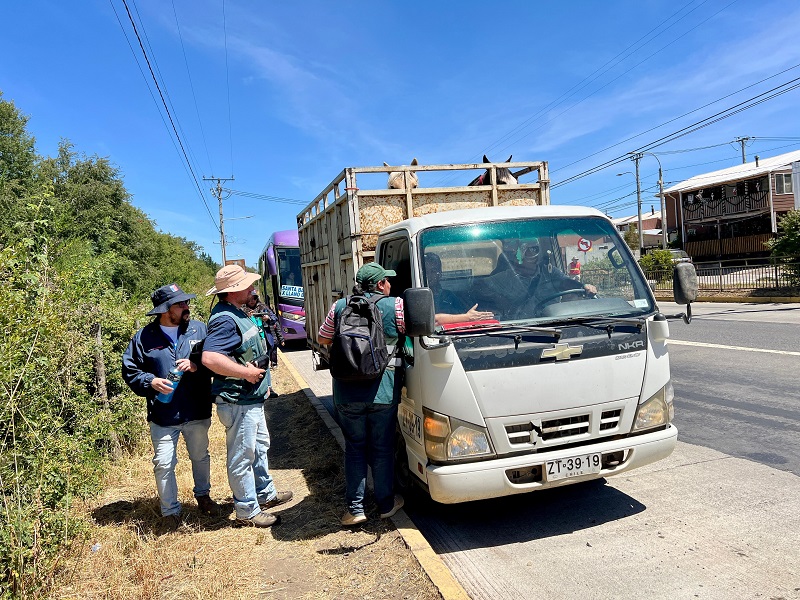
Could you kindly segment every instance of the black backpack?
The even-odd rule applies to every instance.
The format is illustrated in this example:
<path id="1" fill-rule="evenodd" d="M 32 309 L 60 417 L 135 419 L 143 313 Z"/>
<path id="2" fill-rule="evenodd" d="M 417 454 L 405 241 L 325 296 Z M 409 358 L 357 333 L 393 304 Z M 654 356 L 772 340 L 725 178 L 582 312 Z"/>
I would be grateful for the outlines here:
<path id="1" fill-rule="evenodd" d="M 378 300 L 387 297 L 381 294 L 374 294 L 369 297 L 358 295 L 347 297 L 345 305 L 336 322 L 335 333 L 330 352 L 329 365 L 332 378 L 342 381 L 371 381 L 380 377 L 394 355 L 389 355 L 384 335 L 382 317 L 377 305 Z"/>

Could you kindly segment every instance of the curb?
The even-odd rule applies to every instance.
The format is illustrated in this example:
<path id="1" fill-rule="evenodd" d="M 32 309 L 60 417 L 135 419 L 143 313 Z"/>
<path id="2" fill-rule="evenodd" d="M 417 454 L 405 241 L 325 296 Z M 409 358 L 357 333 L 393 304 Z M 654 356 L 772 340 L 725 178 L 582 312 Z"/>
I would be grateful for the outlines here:
<path id="1" fill-rule="evenodd" d="M 800 303 L 800 297 L 771 297 L 761 296 L 757 297 L 741 296 L 698 296 L 695 302 L 740 303 Z M 674 302 L 674 296 L 670 295 L 656 295 L 656 299 L 659 300 Z"/>
<path id="2" fill-rule="evenodd" d="M 439 592 L 443 600 L 470 600 L 469 596 L 414 524 L 402 508 L 391 519 L 404 542 Z M 314 393 L 303 377 L 284 355 L 283 363 L 287 368 L 341 448 L 344 450 L 344 439 L 340 428 Z"/>

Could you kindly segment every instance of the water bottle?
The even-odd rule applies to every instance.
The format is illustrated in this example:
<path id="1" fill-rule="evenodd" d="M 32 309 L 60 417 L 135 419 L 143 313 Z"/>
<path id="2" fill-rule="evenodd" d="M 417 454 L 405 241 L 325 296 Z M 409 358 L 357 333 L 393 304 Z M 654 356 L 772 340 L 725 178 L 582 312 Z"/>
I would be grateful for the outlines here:
<path id="1" fill-rule="evenodd" d="M 174 392 L 183 373 L 176 365 L 171 368 L 166 377 L 170 382 L 172 389 L 169 393 L 159 393 L 155 396 L 157 400 L 163 403 L 167 403 L 171 402 Z"/>

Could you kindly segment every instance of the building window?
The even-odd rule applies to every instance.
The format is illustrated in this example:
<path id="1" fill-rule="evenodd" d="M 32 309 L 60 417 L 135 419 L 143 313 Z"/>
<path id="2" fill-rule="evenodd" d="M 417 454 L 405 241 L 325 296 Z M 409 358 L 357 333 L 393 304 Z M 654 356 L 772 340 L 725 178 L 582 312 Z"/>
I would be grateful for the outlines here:
<path id="1" fill-rule="evenodd" d="M 791 174 L 775 174 L 776 184 L 776 194 L 788 194 L 793 193 Z"/>

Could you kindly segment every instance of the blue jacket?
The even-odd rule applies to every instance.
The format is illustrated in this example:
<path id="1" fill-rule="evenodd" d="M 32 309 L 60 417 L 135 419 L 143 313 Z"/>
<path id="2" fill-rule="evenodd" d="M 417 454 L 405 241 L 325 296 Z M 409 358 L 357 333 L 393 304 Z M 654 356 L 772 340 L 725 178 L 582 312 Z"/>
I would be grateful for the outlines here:
<path id="1" fill-rule="evenodd" d="M 192 347 L 206 337 L 206 324 L 196 320 L 190 320 L 188 325 L 180 325 L 178 332 L 177 348 L 173 347 L 172 342 L 161 329 L 157 318 L 134 335 L 123 355 L 122 366 L 122 376 L 134 393 L 147 399 L 147 420 L 161 426 L 175 426 L 191 421 L 211 418 L 211 372 L 200 364 L 199 354 L 193 362 L 198 366 L 197 372 L 185 372 L 181 378 L 170 402 L 165 404 L 155 399 L 156 392 L 149 383 L 156 377 L 165 378 L 178 358 L 189 358 Z"/>

